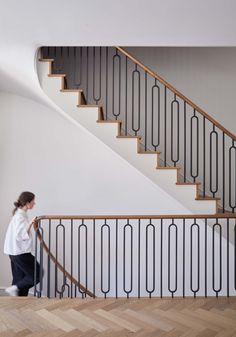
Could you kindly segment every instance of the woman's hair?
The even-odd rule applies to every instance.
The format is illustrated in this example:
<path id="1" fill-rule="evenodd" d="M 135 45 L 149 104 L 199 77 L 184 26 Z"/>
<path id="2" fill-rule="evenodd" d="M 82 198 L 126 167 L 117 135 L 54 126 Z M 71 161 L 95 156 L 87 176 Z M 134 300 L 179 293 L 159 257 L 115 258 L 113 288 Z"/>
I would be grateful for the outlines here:
<path id="1" fill-rule="evenodd" d="M 26 204 L 31 202 L 35 197 L 36 196 L 32 193 L 27 191 L 26 192 L 22 192 L 16 202 L 14 202 L 14 205 L 15 207 L 13 211 L 13 215 L 15 214 L 16 210 L 20 207 L 24 207 Z"/>

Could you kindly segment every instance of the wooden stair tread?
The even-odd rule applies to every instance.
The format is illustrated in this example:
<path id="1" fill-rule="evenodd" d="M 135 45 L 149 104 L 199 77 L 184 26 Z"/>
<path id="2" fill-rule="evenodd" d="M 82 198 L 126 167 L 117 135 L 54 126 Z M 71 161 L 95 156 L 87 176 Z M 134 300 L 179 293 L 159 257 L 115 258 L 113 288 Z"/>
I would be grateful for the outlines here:
<path id="1" fill-rule="evenodd" d="M 200 197 L 195 198 L 195 200 L 218 200 L 222 199 L 218 197 L 213 198 L 215 197 L 204 196 L 206 197 L 202 197 L 198 196 Z"/>
<path id="2" fill-rule="evenodd" d="M 64 92 L 83 92 L 83 90 L 81 89 L 62 89 L 59 91 Z"/>
<path id="3" fill-rule="evenodd" d="M 156 169 L 175 169 L 180 170 L 181 168 L 182 167 L 177 167 L 169 166 L 171 167 L 166 166 L 166 167 L 161 166 L 157 166 Z"/>
<path id="4" fill-rule="evenodd" d="M 66 77 L 66 74 L 48 74 L 49 77 Z"/>
<path id="5" fill-rule="evenodd" d="M 194 182 L 196 183 L 192 182 L 177 182 L 176 185 L 201 185 L 201 183 L 199 182 Z"/>
<path id="6" fill-rule="evenodd" d="M 79 104 L 81 105 L 77 105 L 77 107 L 96 107 L 102 109 L 102 107 L 103 106 L 99 105 L 94 104 L 96 105 L 90 104 Z"/>
<path id="7" fill-rule="evenodd" d="M 117 123 L 121 124 L 122 122 L 123 121 L 113 120 L 97 120 L 97 123 Z"/>
<path id="8" fill-rule="evenodd" d="M 128 138 L 126 139 L 131 139 L 135 138 L 140 140 L 142 137 L 140 136 L 124 136 L 120 135 L 115 137 L 119 138 L 123 138 L 122 139 Z"/>
<path id="9" fill-rule="evenodd" d="M 49 58 L 47 59 L 41 58 L 38 60 L 41 62 L 53 62 L 54 60 L 55 59 Z"/>
<path id="10" fill-rule="evenodd" d="M 161 151 L 138 151 L 139 154 L 161 154 Z"/>

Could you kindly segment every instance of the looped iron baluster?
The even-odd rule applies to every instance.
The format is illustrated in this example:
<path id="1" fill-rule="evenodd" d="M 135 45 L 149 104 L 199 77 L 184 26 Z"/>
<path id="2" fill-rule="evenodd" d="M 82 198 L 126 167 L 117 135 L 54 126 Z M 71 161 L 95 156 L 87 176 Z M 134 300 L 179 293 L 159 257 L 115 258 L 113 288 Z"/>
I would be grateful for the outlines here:
<path id="1" fill-rule="evenodd" d="M 218 295 L 222 288 L 222 228 L 217 219 L 216 218 L 216 222 L 213 226 L 212 231 L 213 238 L 212 239 L 212 287 L 214 292 L 216 293 L 216 297 L 218 297 Z M 219 279 L 219 284 L 218 288 L 216 288 L 215 283 L 215 252 L 216 254 L 215 245 L 215 237 L 216 227 L 220 228 L 219 229 L 218 231 L 219 239 L 219 277 L 216 278 Z M 217 251 L 218 253 L 218 248 Z"/>
<path id="2" fill-rule="evenodd" d="M 229 149 L 229 204 L 233 212 L 235 211 L 236 205 L 236 148 L 235 143 L 236 142 L 232 141 L 232 145 Z M 234 172 L 234 188 L 232 188 L 232 178 Z M 232 160 L 232 156 L 234 150 L 234 161 Z M 234 191 L 234 196 L 232 196 L 232 195 Z"/>
<path id="3" fill-rule="evenodd" d="M 137 63 L 135 66 L 135 70 L 132 71 L 132 129 L 135 133 L 136 136 L 137 134 L 137 133 L 140 129 L 140 72 L 137 67 Z M 137 74 L 138 92 L 138 96 L 137 94 L 138 99 L 137 108 L 137 113 L 135 114 L 136 109 L 135 108 L 135 87 L 134 89 L 135 76 Z M 137 125 L 135 128 L 135 124 L 137 123 Z M 135 118 L 135 116 L 137 121 L 136 123 Z"/>
<path id="4" fill-rule="evenodd" d="M 174 95 L 174 99 L 171 103 L 171 159 L 174 164 L 175 167 L 176 165 L 176 164 L 179 160 L 179 102 L 176 98 L 176 94 Z M 174 149 L 173 151 L 174 145 L 174 105 L 178 106 L 177 107 L 177 112 L 176 110 L 177 118 L 177 126 L 175 129 L 177 134 L 176 138 L 176 142 L 175 142 L 177 147 L 176 160 L 174 157 Z"/>
<path id="5" fill-rule="evenodd" d="M 128 299 L 131 292 L 132 292 L 133 286 L 133 228 L 129 223 L 129 219 L 127 219 L 127 224 L 124 226 L 123 231 L 123 289 L 126 294 L 126 295 Z M 130 229 L 130 252 L 130 287 L 128 288 L 126 288 L 126 230 L 129 229 Z"/>
<path id="6" fill-rule="evenodd" d="M 112 110 L 113 116 L 117 119 L 121 112 L 121 58 L 119 54 L 118 55 L 118 51 L 116 48 L 116 53 L 113 57 L 112 70 L 113 68 L 112 83 Z M 116 59 L 118 63 L 118 102 L 118 111 L 116 114 L 115 109 L 115 70 L 115 63 Z"/>
<path id="7" fill-rule="evenodd" d="M 215 125 L 213 125 L 213 131 L 210 132 L 210 190 L 214 198 L 218 190 L 218 134 L 215 130 Z M 215 136 L 215 153 L 213 157 L 213 144 L 212 146 L 213 140 L 213 136 Z M 215 173 L 215 187 L 214 189 L 213 182 L 213 173 Z M 215 161 L 214 166 L 212 163 L 214 159 L 215 157 Z M 215 172 L 213 172 L 213 168 L 215 168 Z"/>
<path id="8" fill-rule="evenodd" d="M 150 299 L 152 294 L 155 290 L 155 228 L 150 219 L 150 223 L 146 226 L 146 291 L 149 295 L 149 297 Z M 152 255 L 153 257 L 152 277 L 152 286 L 150 290 L 148 286 L 149 282 L 149 269 L 148 264 L 149 260 L 148 255 L 149 242 L 148 237 L 149 237 L 148 233 L 149 231 L 149 227 L 152 231 L 152 237 L 153 253 Z"/>
<path id="9" fill-rule="evenodd" d="M 196 219 L 194 219 L 194 223 L 191 225 L 190 234 L 190 286 L 191 290 L 194 294 L 194 297 L 196 297 L 196 293 L 199 291 L 200 287 L 200 228 L 198 224 L 196 223 Z M 197 285 L 195 289 L 193 287 L 193 230 L 195 226 L 197 230 Z"/>
<path id="10" fill-rule="evenodd" d="M 74 67 L 75 69 L 73 73 L 73 80 L 74 84 L 78 89 L 81 85 L 82 81 L 82 47 L 74 47 Z M 77 59 L 77 55 L 79 55 L 79 62 Z M 77 52 L 78 48 L 80 52 L 79 53 Z"/>
<path id="11" fill-rule="evenodd" d="M 157 80 L 155 80 L 155 84 L 152 87 L 152 92 L 151 97 L 152 97 L 151 116 L 152 127 L 151 138 L 151 142 L 156 152 L 157 147 L 160 145 L 160 88 L 157 83 Z M 157 142 L 154 142 L 154 125 L 155 127 L 154 118 L 154 90 L 157 90 Z"/>
<path id="12" fill-rule="evenodd" d="M 193 179 L 194 183 L 199 174 L 199 123 L 198 118 L 196 115 L 196 111 L 194 108 L 194 114 L 191 118 L 191 122 L 190 141 L 191 144 L 190 149 L 190 174 Z M 194 144 L 193 139 L 193 123 L 195 119 L 196 121 L 196 143 L 195 141 L 196 147 L 196 158 L 195 171 L 195 175 L 194 172 L 193 155 L 195 152 L 193 149 Z"/>
<path id="13" fill-rule="evenodd" d="M 101 230 L 101 291 L 104 295 L 105 299 L 110 290 L 110 226 L 108 225 L 107 224 L 105 219 L 105 223 L 102 225 Z M 107 230 L 108 240 L 107 252 L 108 250 L 107 263 L 107 288 L 105 291 L 103 283 L 104 273 L 104 266 L 103 245 L 103 239 L 104 241 L 103 235 L 105 227 Z"/>
<path id="14" fill-rule="evenodd" d="M 172 296 L 173 299 L 174 295 L 174 294 L 177 290 L 177 277 L 178 273 L 177 269 L 178 253 L 178 229 L 175 223 L 174 222 L 174 218 L 172 221 L 172 224 L 168 226 L 168 289 Z M 170 267 L 171 255 L 171 247 L 170 240 L 171 232 L 171 228 L 174 228 L 175 230 L 175 253 L 174 257 L 175 261 L 175 284 L 173 289 L 171 289 L 171 271 Z"/>
<path id="15" fill-rule="evenodd" d="M 95 93 L 96 89 L 96 54 L 96 50 L 94 46 L 93 49 L 93 99 L 96 103 L 97 105 L 101 98 L 101 81 L 102 63 L 102 51 L 100 46 L 99 49 L 99 68 L 98 75 L 99 79 L 98 84 L 99 88 L 98 89 L 98 95 L 97 97 Z"/>
<path id="16" fill-rule="evenodd" d="M 62 298 L 65 290 L 65 287 L 68 286 L 65 273 L 65 227 L 62 223 L 60 218 L 59 224 L 56 227 L 56 261 L 58 261 L 58 237 L 59 229 L 62 228 L 62 251 L 63 258 L 62 256 L 63 262 L 62 261 L 63 269 L 63 282 L 61 286 L 61 290 L 58 289 L 58 268 L 56 264 L 55 265 L 55 285 L 56 283 L 55 290 L 55 298 L 57 293 L 58 295 L 59 293 L 59 297 Z M 69 290 L 69 288 L 68 287 L 68 292 Z"/>
<path id="17" fill-rule="evenodd" d="M 81 234 L 81 229 L 84 229 L 85 235 L 85 276 L 85 289 L 83 290 L 79 287 L 78 286 L 78 290 L 81 294 L 83 299 L 86 295 L 88 287 L 87 288 L 88 280 L 88 242 L 87 227 L 84 223 L 84 222 L 83 218 L 82 221 L 81 225 L 78 226 L 78 281 L 80 284 L 81 280 L 81 254 L 80 250 L 81 246 L 81 242 L 80 238 Z"/>

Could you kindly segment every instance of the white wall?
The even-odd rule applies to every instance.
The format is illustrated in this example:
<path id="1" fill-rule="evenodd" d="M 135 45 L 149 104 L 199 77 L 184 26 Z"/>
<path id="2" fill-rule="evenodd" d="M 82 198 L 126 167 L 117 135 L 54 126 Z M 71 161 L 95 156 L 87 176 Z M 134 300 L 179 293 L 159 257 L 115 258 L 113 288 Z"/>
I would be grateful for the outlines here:
<path id="1" fill-rule="evenodd" d="M 176 214 L 190 213 L 187 210 L 150 181 L 105 145 L 81 128 L 77 126 L 56 111 L 34 102 L 18 96 L 6 94 L 0 94 L 1 113 L 0 134 L 0 156 L 1 160 L 0 171 L 0 248 L 1 269 L 7 272 L 0 273 L 0 286 L 5 286 L 9 284 L 10 278 L 9 262 L 7 257 L 3 255 L 3 242 L 8 223 L 10 219 L 14 201 L 23 190 L 33 191 L 36 195 L 36 206 L 29 216 L 48 214 L 159 214 L 169 213 Z"/>
<path id="2" fill-rule="evenodd" d="M 236 48 L 190 48 L 178 47 L 174 48 L 158 47 L 150 47 L 148 48 L 136 47 L 134 48 L 127 48 L 135 57 L 163 78 L 170 84 L 200 107 L 234 134 L 236 134 L 235 94 L 236 88 Z"/>
<path id="3" fill-rule="evenodd" d="M 37 90 L 37 79 L 34 72 L 34 62 L 33 58 L 37 48 L 44 45 L 68 45 L 73 46 L 89 45 L 93 46 L 101 45 L 110 46 L 114 45 L 129 46 L 236 46 L 236 23 L 235 19 L 236 5 L 235 0 L 207 0 L 203 1 L 187 0 L 149 0 L 145 1 L 137 0 L 122 0 L 118 2 L 107 0 L 70 1 L 60 0 L 42 0 L 38 2 L 27 0 L 11 0 L 2 2 L 0 14 L 0 29 L 2 33 L 0 37 L 0 90 L 11 92 L 30 97 L 34 99 L 40 99 Z"/>

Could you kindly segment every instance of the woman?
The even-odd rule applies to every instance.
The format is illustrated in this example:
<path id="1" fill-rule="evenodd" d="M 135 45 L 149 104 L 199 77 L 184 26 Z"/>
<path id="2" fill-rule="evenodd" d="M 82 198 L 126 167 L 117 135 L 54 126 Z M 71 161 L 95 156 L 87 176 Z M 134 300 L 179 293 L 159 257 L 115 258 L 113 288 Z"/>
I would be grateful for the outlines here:
<path id="1" fill-rule="evenodd" d="M 13 211 L 13 216 L 8 227 L 5 240 L 4 249 L 5 254 L 9 255 L 11 262 L 11 266 L 13 279 L 11 287 L 6 288 L 6 292 L 11 296 L 28 296 L 29 289 L 34 286 L 35 262 L 35 257 L 31 254 L 32 248 L 32 238 L 31 229 L 36 218 L 33 218 L 30 223 L 27 216 L 27 211 L 32 209 L 35 204 L 35 195 L 30 192 L 23 192 L 14 204 L 15 208 Z M 36 268 L 36 285 L 39 281 L 39 265 L 37 261 Z"/>

